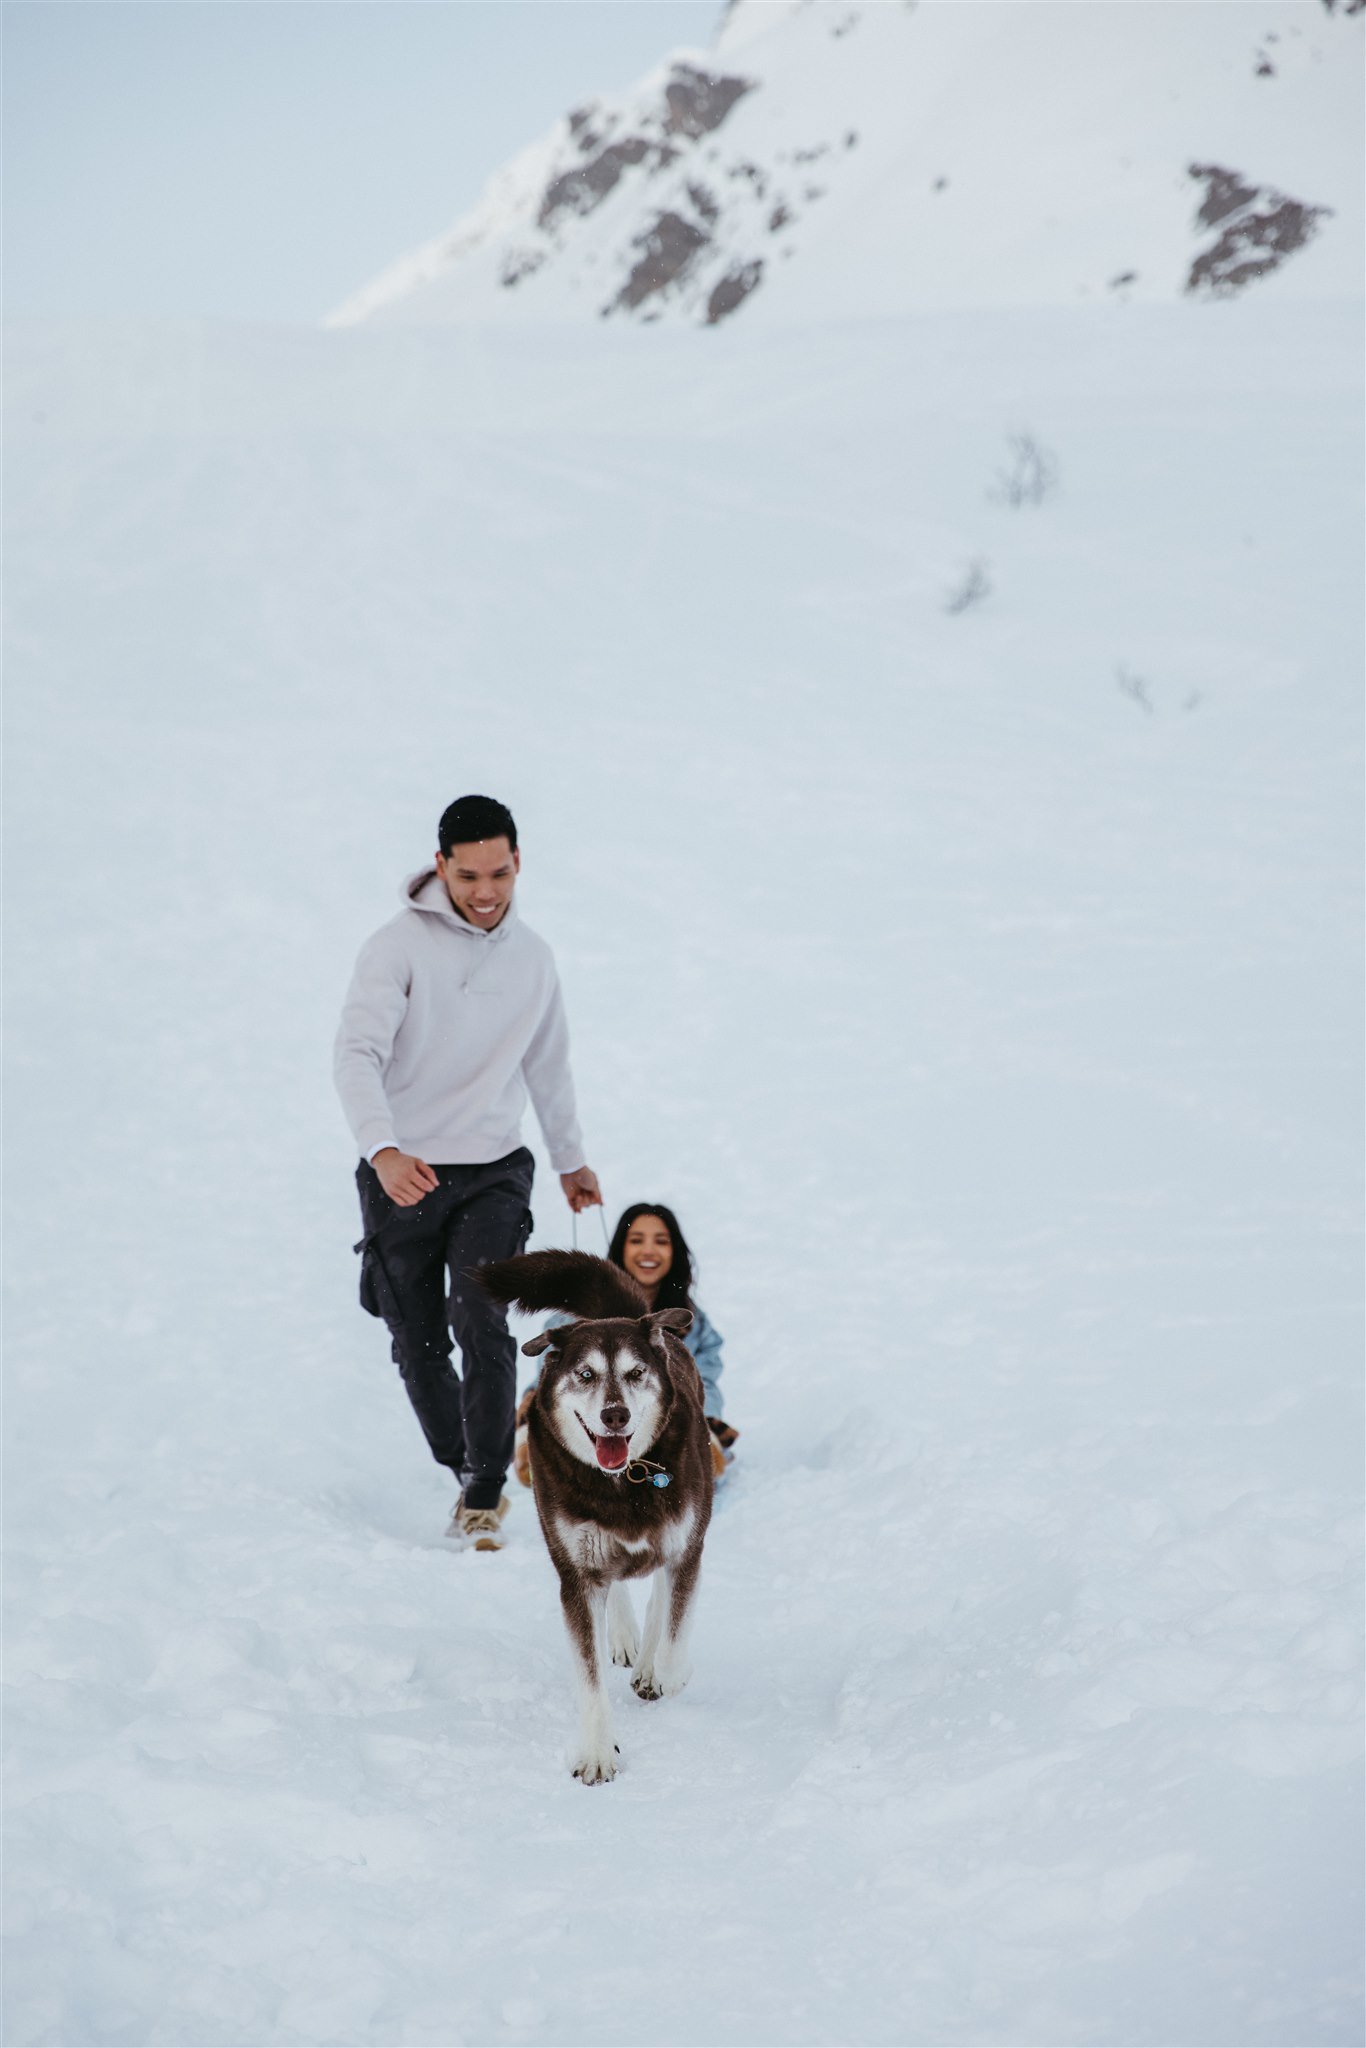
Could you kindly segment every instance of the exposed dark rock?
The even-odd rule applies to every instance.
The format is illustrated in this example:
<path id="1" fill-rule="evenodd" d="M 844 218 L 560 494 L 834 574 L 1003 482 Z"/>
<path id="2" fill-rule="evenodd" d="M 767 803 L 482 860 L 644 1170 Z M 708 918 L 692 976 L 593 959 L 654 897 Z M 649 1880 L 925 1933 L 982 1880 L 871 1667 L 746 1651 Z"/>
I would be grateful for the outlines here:
<path id="1" fill-rule="evenodd" d="M 1250 187 L 1239 175 L 1216 166 L 1190 166 L 1190 176 L 1207 182 L 1207 197 L 1196 218 L 1206 226 L 1222 220 L 1227 223 L 1217 241 L 1195 258 L 1185 288 L 1188 293 L 1208 292 L 1212 296 L 1228 296 L 1275 269 L 1315 236 L 1320 220 L 1330 216 L 1333 209 L 1301 203 L 1269 188 Z"/>
<path id="2" fill-rule="evenodd" d="M 1230 225 L 1213 248 L 1203 253 L 1192 266 L 1186 289 L 1190 292 L 1206 289 L 1218 296 L 1228 295 L 1274 270 L 1289 256 L 1313 238 L 1319 219 L 1331 213 L 1331 208 L 1311 207 L 1286 199 L 1268 213 L 1247 215 Z"/>
<path id="3" fill-rule="evenodd" d="M 792 217 L 789 210 L 785 204 L 780 203 L 774 210 L 769 219 L 768 224 L 770 232 L 776 232 L 789 222 Z"/>
<path id="4" fill-rule="evenodd" d="M 1352 15 L 1362 12 L 1366 5 L 1366 0 L 1345 0 L 1345 4 L 1341 6 L 1341 12 L 1345 15 Z M 1326 10 L 1331 14 L 1338 11 L 1338 0 L 1322 0 Z"/>
<path id="5" fill-rule="evenodd" d="M 805 149 L 794 151 L 791 160 L 795 163 L 803 163 L 815 161 L 829 152 L 829 145 L 822 144 Z"/>
<path id="6" fill-rule="evenodd" d="M 1259 77 L 1272 77 L 1276 75 L 1275 69 L 1264 53 L 1255 67 L 1255 75 Z"/>
<path id="7" fill-rule="evenodd" d="M 602 136 L 594 130 L 590 110 L 586 108 L 572 110 L 566 118 L 572 135 L 583 153 L 589 153 L 598 146 Z"/>
<path id="8" fill-rule="evenodd" d="M 657 216 L 654 226 L 632 243 L 643 252 L 614 303 L 629 310 L 682 279 L 700 250 L 708 245 L 711 238 L 676 213 L 666 212 Z"/>
<path id="9" fill-rule="evenodd" d="M 666 111 L 665 131 L 696 139 L 718 128 L 740 98 L 753 89 L 753 82 L 740 78 L 711 74 L 690 66 L 677 64 L 665 89 Z"/>
<path id="10" fill-rule="evenodd" d="M 948 188 L 949 182 L 948 178 L 942 176 L 935 180 L 932 190 L 936 192 L 940 192 Z"/>
<path id="11" fill-rule="evenodd" d="M 687 187 L 688 194 L 698 214 L 709 226 L 714 223 L 719 216 L 720 210 L 719 204 L 707 187 L 699 182 L 691 182 Z"/>
<path id="12" fill-rule="evenodd" d="M 1109 288 L 1113 290 L 1123 288 L 1137 281 L 1138 272 L 1132 270 L 1128 270 L 1118 274 L 1109 281 Z"/>
<path id="13" fill-rule="evenodd" d="M 500 275 L 500 282 L 504 288 L 514 287 L 538 269 L 545 260 L 545 252 L 532 250 L 511 250 L 505 256 Z"/>
<path id="14" fill-rule="evenodd" d="M 641 163 L 650 155 L 653 146 L 642 137 L 631 137 L 610 145 L 589 162 L 559 175 L 546 187 L 538 217 L 538 225 L 544 228 L 552 224 L 557 215 L 567 209 L 581 216 L 592 212 L 614 188 L 627 168 Z"/>
<path id="15" fill-rule="evenodd" d="M 1217 166 L 1204 166 L 1191 164 L 1188 174 L 1194 179 L 1207 182 L 1206 196 L 1197 212 L 1197 223 L 1212 227 L 1228 215 L 1249 204 L 1258 196 L 1258 188 L 1245 182 L 1240 175 Z"/>
<path id="16" fill-rule="evenodd" d="M 765 177 L 759 166 L 747 161 L 740 161 L 730 167 L 726 175 L 732 179 L 746 179 L 752 186 L 757 196 L 763 199 L 767 188 Z"/>
<path id="17" fill-rule="evenodd" d="M 858 132 L 850 130 L 846 135 L 844 145 L 847 150 L 852 149 L 857 146 L 858 140 Z"/>
<path id="18" fill-rule="evenodd" d="M 716 285 L 709 297 L 707 311 L 707 324 L 716 324 L 736 309 L 753 291 L 762 279 L 763 259 L 757 259 L 731 271 Z"/>

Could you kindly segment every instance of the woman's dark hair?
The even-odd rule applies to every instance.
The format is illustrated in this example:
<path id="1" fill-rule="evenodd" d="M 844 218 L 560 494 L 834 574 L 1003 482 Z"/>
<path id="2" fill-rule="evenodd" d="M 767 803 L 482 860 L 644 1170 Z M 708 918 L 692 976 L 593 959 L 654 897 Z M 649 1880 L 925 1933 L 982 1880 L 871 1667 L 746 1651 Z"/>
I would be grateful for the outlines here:
<path id="1" fill-rule="evenodd" d="M 448 858 L 453 845 L 478 842 L 506 835 L 513 852 L 517 849 L 517 832 L 511 813 L 500 801 L 481 795 L 471 794 L 456 799 L 443 813 L 438 825 L 438 846 L 443 858 Z"/>
<path id="2" fill-rule="evenodd" d="M 656 1216 L 665 1226 L 671 1239 L 672 1261 L 669 1271 L 659 1282 L 654 1304 L 655 1309 L 678 1308 L 697 1309 L 691 1295 L 696 1282 L 696 1267 L 690 1250 L 672 1209 L 658 1202 L 641 1202 L 628 1207 L 619 1219 L 609 1245 L 608 1258 L 624 1269 L 624 1249 L 630 1228 L 643 1216 Z"/>

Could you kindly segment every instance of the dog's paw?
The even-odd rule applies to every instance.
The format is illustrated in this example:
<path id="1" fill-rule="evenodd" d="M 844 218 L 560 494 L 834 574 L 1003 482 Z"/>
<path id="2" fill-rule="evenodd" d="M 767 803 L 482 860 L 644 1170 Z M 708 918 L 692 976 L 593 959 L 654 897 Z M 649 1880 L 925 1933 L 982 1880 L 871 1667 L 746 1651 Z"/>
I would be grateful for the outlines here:
<path id="1" fill-rule="evenodd" d="M 684 1689 L 691 1676 L 691 1667 L 658 1661 L 652 1669 L 639 1669 L 633 1674 L 632 1686 L 638 1697 L 646 1701 L 675 1696 Z"/>
<path id="2" fill-rule="evenodd" d="M 572 1759 L 573 1776 L 586 1785 L 610 1782 L 617 1774 L 619 1766 L 619 1746 L 612 1744 L 605 1747 L 597 1746 L 588 1746 Z"/>
<path id="3" fill-rule="evenodd" d="M 609 1625 L 609 1650 L 612 1663 L 618 1666 L 633 1667 L 639 1655 L 640 1643 L 638 1630 L 633 1626 L 628 1629 L 614 1630 Z"/>

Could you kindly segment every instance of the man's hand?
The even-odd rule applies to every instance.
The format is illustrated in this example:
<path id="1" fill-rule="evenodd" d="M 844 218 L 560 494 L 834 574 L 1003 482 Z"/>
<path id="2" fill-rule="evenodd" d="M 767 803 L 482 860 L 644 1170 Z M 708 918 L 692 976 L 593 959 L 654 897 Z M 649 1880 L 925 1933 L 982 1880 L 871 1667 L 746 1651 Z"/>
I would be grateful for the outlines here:
<path id="1" fill-rule="evenodd" d="M 559 1176 L 566 1200 L 573 1211 L 577 1213 L 590 1206 L 602 1206 L 602 1196 L 596 1176 L 590 1167 L 584 1166 L 570 1173 L 563 1173 Z"/>
<path id="2" fill-rule="evenodd" d="M 428 1193 L 435 1190 L 439 1184 L 436 1174 L 426 1162 L 417 1157 L 403 1154 L 397 1147 L 387 1147 L 376 1154 L 371 1162 L 387 1195 L 399 1206 L 414 1206 Z"/>

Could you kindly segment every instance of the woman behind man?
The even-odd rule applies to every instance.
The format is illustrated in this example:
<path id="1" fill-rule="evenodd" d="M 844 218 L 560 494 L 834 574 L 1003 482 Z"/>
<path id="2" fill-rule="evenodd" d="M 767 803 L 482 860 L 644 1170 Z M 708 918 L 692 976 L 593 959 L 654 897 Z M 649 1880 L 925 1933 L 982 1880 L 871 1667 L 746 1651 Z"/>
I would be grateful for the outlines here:
<path id="1" fill-rule="evenodd" d="M 681 1339 L 693 1358 L 703 1385 L 704 1408 L 712 1433 L 714 1462 L 719 1474 L 730 1457 L 730 1447 L 738 1433 L 724 1422 L 720 1380 L 723 1368 L 721 1336 L 692 1296 L 696 1265 L 674 1212 L 664 1204 L 641 1202 L 627 1208 L 618 1221 L 607 1251 L 608 1258 L 628 1273 L 645 1294 L 651 1311 L 677 1307 L 691 1310 L 695 1321 Z M 515 1457 L 516 1475 L 524 1485 L 530 1485 L 525 1416 L 534 1388 L 527 1391 L 519 1405 Z M 558 1326 L 573 1320 L 564 1314 L 549 1317 L 546 1327 Z"/>
<path id="2" fill-rule="evenodd" d="M 723 1406 L 719 1382 L 723 1368 L 721 1336 L 692 1297 L 696 1266 L 673 1210 L 658 1203 L 638 1203 L 627 1208 L 618 1222 L 606 1256 L 625 1270 L 645 1292 L 651 1311 L 680 1307 L 692 1311 L 694 1322 L 682 1339 L 694 1360 L 703 1383 L 705 1412 L 709 1420 L 722 1418 Z"/>

